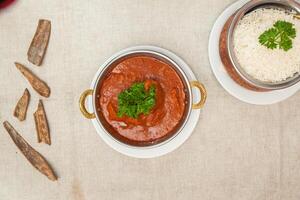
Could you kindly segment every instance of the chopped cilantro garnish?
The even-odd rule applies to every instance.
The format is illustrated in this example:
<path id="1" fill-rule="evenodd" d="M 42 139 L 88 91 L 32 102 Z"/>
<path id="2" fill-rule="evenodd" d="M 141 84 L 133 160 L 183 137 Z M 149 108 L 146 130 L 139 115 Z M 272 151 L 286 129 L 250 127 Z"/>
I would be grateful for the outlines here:
<path id="1" fill-rule="evenodd" d="M 117 112 L 118 117 L 121 117 L 125 115 L 129 117 L 136 118 L 141 114 L 149 114 L 151 110 L 155 105 L 155 86 L 153 85 L 149 88 L 149 92 L 145 90 L 144 84 L 143 82 L 141 83 L 135 83 L 129 88 L 125 90 L 118 95 L 118 114 Z"/>
<path id="2" fill-rule="evenodd" d="M 292 41 L 296 36 L 296 29 L 294 28 L 294 24 L 293 24 L 289 22 L 278 20 L 273 26 L 273 27 L 267 30 L 259 36 L 259 43 L 263 45 L 270 49 L 274 49 L 279 47 L 279 48 L 285 50 L 283 51 L 287 51 L 292 48 L 293 44 L 292 45 Z"/>

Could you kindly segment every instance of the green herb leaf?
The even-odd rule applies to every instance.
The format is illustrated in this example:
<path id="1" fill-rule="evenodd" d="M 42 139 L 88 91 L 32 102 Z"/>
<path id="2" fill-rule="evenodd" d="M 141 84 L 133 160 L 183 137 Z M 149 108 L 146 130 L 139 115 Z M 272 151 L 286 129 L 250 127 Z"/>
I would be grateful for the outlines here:
<path id="1" fill-rule="evenodd" d="M 131 87 L 125 90 L 118 95 L 118 114 L 117 112 L 118 117 L 121 117 L 125 115 L 129 117 L 136 118 L 141 114 L 149 114 L 151 110 L 155 105 L 155 88 L 153 84 L 149 89 L 149 91 L 146 91 L 144 87 L 144 83 L 134 83 Z"/>
<path id="2" fill-rule="evenodd" d="M 292 41 L 296 36 L 296 29 L 294 28 L 294 24 L 293 24 L 289 22 L 278 20 L 273 26 L 273 27 L 267 30 L 259 36 L 259 40 L 260 44 L 266 46 L 267 48 L 272 49 L 279 48 L 285 50 L 283 51 L 287 51 L 292 48 L 293 44 L 292 45 Z"/>

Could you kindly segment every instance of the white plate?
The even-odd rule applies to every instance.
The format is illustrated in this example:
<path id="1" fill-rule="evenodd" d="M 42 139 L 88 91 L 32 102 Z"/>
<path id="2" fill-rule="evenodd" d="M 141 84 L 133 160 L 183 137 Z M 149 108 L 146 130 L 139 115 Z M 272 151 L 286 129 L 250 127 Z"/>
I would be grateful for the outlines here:
<path id="1" fill-rule="evenodd" d="M 209 52 L 209 58 L 212 70 L 216 78 L 226 91 L 233 96 L 240 100 L 251 104 L 262 105 L 273 104 L 284 100 L 296 93 L 300 88 L 300 83 L 297 84 L 289 88 L 285 89 L 267 92 L 257 92 L 248 90 L 234 82 L 228 74 L 224 67 L 219 54 L 219 40 L 222 29 L 224 25 L 228 18 L 236 12 L 239 8 L 245 4 L 249 0 L 240 0 L 227 7 L 223 12 L 217 19 L 210 34 L 208 50 Z"/>
<path id="2" fill-rule="evenodd" d="M 152 147 L 141 148 L 137 147 L 132 147 L 118 142 L 111 136 L 104 131 L 98 123 L 96 119 L 92 119 L 92 123 L 100 136 L 110 147 L 119 152 L 128 156 L 139 158 L 151 158 L 161 156 L 168 153 L 172 152 L 186 141 L 192 133 L 198 121 L 200 114 L 200 109 L 194 110 L 192 109 L 188 120 L 186 124 L 180 133 L 175 137 L 168 142 L 163 144 Z M 165 55 L 170 58 L 178 64 L 186 74 L 187 78 L 191 81 L 196 79 L 195 75 L 184 61 L 173 53 L 167 50 L 158 47 L 150 46 L 138 46 L 125 49 L 117 53 L 110 58 L 100 67 L 95 76 L 91 85 L 91 88 L 94 88 L 97 78 L 101 71 L 104 66 L 116 57 L 124 53 L 137 50 L 151 50 Z M 92 97 L 87 100 L 89 110 L 93 110 Z M 200 100 L 200 94 L 197 92 L 193 92 L 193 96 L 196 100 Z"/>

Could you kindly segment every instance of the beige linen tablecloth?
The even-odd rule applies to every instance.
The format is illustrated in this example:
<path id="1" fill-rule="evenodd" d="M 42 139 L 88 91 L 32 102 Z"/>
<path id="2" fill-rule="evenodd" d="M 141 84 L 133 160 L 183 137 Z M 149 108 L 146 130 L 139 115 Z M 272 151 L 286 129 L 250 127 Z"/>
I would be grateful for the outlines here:
<path id="1" fill-rule="evenodd" d="M 46 1 L 20 0 L 6 10 L 0 10 L 0 121 L 9 120 L 31 145 L 45 156 L 53 166 L 59 177 L 58 182 L 51 182 L 32 167 L 12 142 L 1 124 L 0 131 L 0 200 L 47 200 L 151 199 L 252 200 L 300 200 L 300 195 L 300 93 L 283 102 L 268 106 L 254 106 L 239 101 L 228 94 L 216 80 L 210 68 L 207 50 L 209 34 L 216 17 L 235 0 L 96 0 L 82 1 L 68 0 L 64 1 L 56 0 Z M 88 88 L 99 65 L 114 53 L 124 48 L 142 44 L 156 45 L 173 51 L 185 60 L 195 73 L 198 79 L 206 85 L 208 92 L 208 99 L 195 130 L 190 138 L 182 146 L 172 153 L 158 158 L 145 160 L 127 157 L 113 150 L 101 140 L 90 121 L 82 116 L 78 108 L 78 99 L 81 92 Z M 24 63 L 51 86 L 52 93 L 49 99 L 43 98 L 51 129 L 52 145 L 38 144 L 32 114 L 36 108 L 39 97 L 13 65 L 14 61 Z M 52 32 L 49 47 L 42 67 L 36 67 L 28 62 L 26 53 L 40 18 L 50 19 L 52 23 Z M 21 123 L 12 116 L 13 108 L 27 86 L 32 96 L 26 121 Z"/>

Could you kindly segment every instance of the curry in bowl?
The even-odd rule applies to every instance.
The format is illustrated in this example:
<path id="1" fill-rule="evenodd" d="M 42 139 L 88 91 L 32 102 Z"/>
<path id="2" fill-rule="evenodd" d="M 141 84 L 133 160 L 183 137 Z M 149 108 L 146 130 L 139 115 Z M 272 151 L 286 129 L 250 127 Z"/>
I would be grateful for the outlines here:
<path id="1" fill-rule="evenodd" d="M 153 52 L 135 52 L 120 57 L 114 60 L 105 67 L 98 78 L 96 85 L 93 91 L 93 100 L 95 115 L 99 123 L 105 131 L 115 139 L 120 142 L 127 145 L 140 147 L 160 144 L 176 136 L 184 126 L 187 120 L 192 108 L 201 108 L 205 102 L 206 96 L 206 92 L 204 86 L 198 82 L 194 82 L 190 83 L 184 73 L 176 63 L 163 55 Z M 191 86 L 198 88 L 201 94 L 201 101 L 197 104 L 193 104 Z"/>

